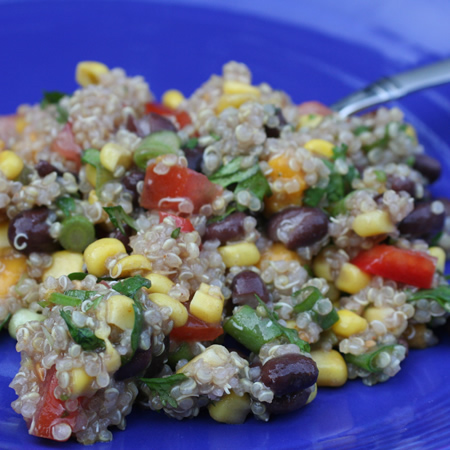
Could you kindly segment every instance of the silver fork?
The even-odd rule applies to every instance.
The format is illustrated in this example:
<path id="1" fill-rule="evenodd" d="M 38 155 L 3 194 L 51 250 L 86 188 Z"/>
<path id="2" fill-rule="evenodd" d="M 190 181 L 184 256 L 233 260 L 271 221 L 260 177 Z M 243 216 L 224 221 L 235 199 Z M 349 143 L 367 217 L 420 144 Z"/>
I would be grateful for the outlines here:
<path id="1" fill-rule="evenodd" d="M 395 100 L 408 94 L 419 90 L 450 82 L 450 59 L 446 59 L 438 62 L 411 70 L 403 72 L 393 76 L 383 78 L 369 85 L 363 89 L 355 92 L 331 105 L 330 108 L 339 113 L 340 116 L 345 117 L 365 109 L 388 101 Z"/>

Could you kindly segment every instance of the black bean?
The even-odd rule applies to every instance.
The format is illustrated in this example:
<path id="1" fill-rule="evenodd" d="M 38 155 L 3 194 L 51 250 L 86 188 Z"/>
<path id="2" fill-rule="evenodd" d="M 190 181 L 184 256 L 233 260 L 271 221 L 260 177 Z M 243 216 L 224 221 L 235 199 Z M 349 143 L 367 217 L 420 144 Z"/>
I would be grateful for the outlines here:
<path id="1" fill-rule="evenodd" d="M 127 363 L 121 366 L 114 375 L 114 378 L 119 381 L 123 380 L 143 374 L 152 362 L 152 349 L 151 347 L 147 350 L 137 349 L 131 360 Z"/>
<path id="2" fill-rule="evenodd" d="M 302 390 L 297 392 L 280 396 L 274 396 L 273 400 L 270 404 L 266 404 L 267 410 L 272 414 L 283 414 L 292 412 L 297 410 L 304 406 L 307 402 L 310 395 L 309 390 Z"/>
<path id="3" fill-rule="evenodd" d="M 440 178 L 441 172 L 441 165 L 439 161 L 426 154 L 419 154 L 414 157 L 415 159 L 413 166 L 413 168 L 422 174 L 431 184 L 435 181 Z"/>
<path id="4" fill-rule="evenodd" d="M 128 171 L 122 179 L 122 182 L 125 188 L 131 193 L 132 197 L 133 205 L 138 207 L 139 203 L 139 194 L 137 190 L 137 184 L 145 179 L 145 175 L 142 171 L 136 170 Z"/>
<path id="5" fill-rule="evenodd" d="M 206 228 L 206 231 L 204 236 L 204 240 L 208 240 L 217 239 L 222 243 L 220 244 L 225 244 L 227 241 L 239 239 L 245 237 L 244 220 L 247 216 L 242 212 L 237 212 L 232 214 L 231 214 L 221 221 L 209 224 Z"/>
<path id="6" fill-rule="evenodd" d="M 167 130 L 176 132 L 178 130 L 173 123 L 167 118 L 161 115 L 154 113 L 149 113 L 138 119 L 134 118 L 128 119 L 129 125 L 127 121 L 127 128 L 131 131 L 135 132 L 139 137 L 144 137 L 149 135 L 152 133 L 163 130 Z M 132 131 L 134 127 L 135 131 Z"/>
<path id="7" fill-rule="evenodd" d="M 444 206 L 445 212 L 446 217 L 450 217 L 450 199 L 441 197 L 437 199 L 437 200 L 441 201 Z"/>
<path id="8" fill-rule="evenodd" d="M 58 176 L 62 176 L 62 172 L 50 163 L 49 162 L 44 160 L 40 160 L 35 166 L 35 168 L 39 176 L 43 178 L 44 177 L 53 172 L 57 172 Z"/>
<path id="9" fill-rule="evenodd" d="M 445 220 L 445 212 L 437 214 L 433 213 L 432 210 L 433 201 L 427 201 L 422 203 L 417 204 L 412 212 L 399 224 L 398 228 L 401 234 L 406 236 L 409 238 L 417 238 L 430 239 L 442 230 Z"/>
<path id="10" fill-rule="evenodd" d="M 415 192 L 416 190 L 414 181 L 406 177 L 402 176 L 388 176 L 388 187 L 393 190 L 397 192 L 406 191 L 411 197 L 415 197 Z"/>
<path id="11" fill-rule="evenodd" d="M 268 303 L 270 299 L 268 291 L 264 282 L 258 274 L 250 270 L 246 270 L 239 273 L 234 277 L 231 285 L 232 295 L 232 302 L 237 305 L 248 305 L 254 308 L 256 308 L 259 304 L 255 296 L 255 294 L 259 296 L 264 303 Z"/>
<path id="12" fill-rule="evenodd" d="M 168 334 L 164 340 L 164 349 L 161 354 L 157 356 L 153 355 L 153 358 L 150 365 L 145 372 L 145 377 L 150 378 L 157 377 L 163 369 L 165 364 L 168 360 L 170 345 L 170 339 Z"/>
<path id="13" fill-rule="evenodd" d="M 27 255 L 33 252 L 42 252 L 51 253 L 61 249 L 59 242 L 53 239 L 50 235 L 49 217 L 52 211 L 45 207 L 38 207 L 29 210 L 23 211 L 11 220 L 8 230 L 8 238 L 13 248 L 22 253 Z"/>
<path id="14" fill-rule="evenodd" d="M 275 115 L 277 116 L 278 120 L 278 126 L 274 127 L 265 126 L 265 132 L 267 137 L 272 138 L 277 138 L 280 136 L 280 132 L 283 127 L 288 123 L 282 113 L 281 109 L 277 108 Z"/>
<path id="15" fill-rule="evenodd" d="M 294 249 L 312 245 L 326 236 L 328 232 L 328 219 L 324 212 L 317 208 L 307 207 L 289 207 L 274 215 L 269 219 L 268 228 L 268 235 L 271 240 L 276 241 L 280 241 L 285 244 L 287 248 Z"/>
<path id="16" fill-rule="evenodd" d="M 201 172 L 201 167 L 203 160 L 203 149 L 198 147 L 193 147 L 195 148 L 184 148 L 183 151 L 187 160 L 188 164 L 188 168 L 194 170 L 198 172 Z"/>
<path id="17" fill-rule="evenodd" d="M 316 383 L 318 375 L 317 365 L 312 359 L 300 354 L 291 353 L 275 357 L 264 364 L 261 371 L 261 377 L 260 381 L 273 391 L 275 395 L 283 395 L 299 391 L 308 388 Z"/>

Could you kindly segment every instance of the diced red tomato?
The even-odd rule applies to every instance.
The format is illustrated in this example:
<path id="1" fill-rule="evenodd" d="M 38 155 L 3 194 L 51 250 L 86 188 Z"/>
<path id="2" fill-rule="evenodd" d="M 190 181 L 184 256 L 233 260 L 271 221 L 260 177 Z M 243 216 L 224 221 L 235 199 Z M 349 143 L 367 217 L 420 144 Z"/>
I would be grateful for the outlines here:
<path id="1" fill-rule="evenodd" d="M 180 110 L 174 110 L 163 105 L 158 103 L 153 102 L 146 104 L 146 113 L 155 113 L 164 116 L 173 116 L 176 120 L 178 124 L 180 129 L 181 129 L 188 125 L 192 123 L 192 121 L 189 115 L 186 111 Z"/>
<path id="2" fill-rule="evenodd" d="M 365 272 L 421 288 L 429 289 L 431 286 L 436 266 L 436 260 L 427 254 L 417 251 L 402 249 L 393 246 L 382 244 L 360 253 L 350 262 Z"/>
<path id="3" fill-rule="evenodd" d="M 195 230 L 192 224 L 189 219 L 180 217 L 173 214 L 168 213 L 164 212 L 159 212 L 160 222 L 161 223 L 164 219 L 164 218 L 169 216 L 175 219 L 175 226 L 180 229 L 181 232 L 191 232 Z"/>
<path id="4" fill-rule="evenodd" d="M 299 115 L 316 114 L 326 116 L 332 114 L 333 111 L 325 105 L 317 101 L 308 101 L 300 104 L 297 108 Z"/>
<path id="5" fill-rule="evenodd" d="M 41 398 L 34 419 L 34 428 L 30 430 L 30 434 L 40 437 L 54 440 L 52 429 L 54 425 L 61 423 L 67 424 L 73 429 L 77 419 L 78 413 L 78 409 L 73 412 L 67 411 L 64 404 L 65 402 L 59 399 L 54 396 L 54 390 L 58 385 L 58 381 L 56 375 L 56 369 L 54 365 L 52 368 L 47 371 L 43 385 L 40 390 L 40 394 Z"/>
<path id="6" fill-rule="evenodd" d="M 78 169 L 81 165 L 81 158 L 82 150 L 80 146 L 75 142 L 75 140 L 70 123 L 67 123 L 52 142 L 50 148 L 68 160 L 76 162 Z"/>
<path id="7" fill-rule="evenodd" d="M 9 139 L 17 135 L 16 125 L 17 115 L 9 115 L 7 116 L 0 116 L 0 140 L 4 141 L 5 143 L 9 141 Z"/>
<path id="8" fill-rule="evenodd" d="M 178 341 L 212 341 L 223 334 L 223 327 L 218 323 L 207 323 L 197 318 L 189 313 L 188 323 L 181 327 L 174 328 L 170 334 L 170 337 Z"/>
<path id="9" fill-rule="evenodd" d="M 198 212 L 202 205 L 210 203 L 223 191 L 222 187 L 213 183 L 204 175 L 189 168 L 174 166 L 165 174 L 158 174 L 154 172 L 156 164 L 152 164 L 147 167 L 143 190 L 140 202 L 141 206 L 148 209 L 155 209 L 168 211 L 177 209 L 179 203 L 185 198 L 190 199 L 194 207 L 193 213 Z"/>

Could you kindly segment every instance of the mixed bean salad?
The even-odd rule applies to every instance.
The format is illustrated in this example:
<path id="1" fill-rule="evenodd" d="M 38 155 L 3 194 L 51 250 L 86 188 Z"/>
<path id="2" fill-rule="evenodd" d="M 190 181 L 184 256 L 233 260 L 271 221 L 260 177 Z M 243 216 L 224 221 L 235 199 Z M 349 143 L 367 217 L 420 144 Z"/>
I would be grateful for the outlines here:
<path id="1" fill-rule="evenodd" d="M 176 419 L 193 418 L 205 409 L 216 422 L 243 423 L 249 415 L 266 422 L 271 416 L 292 412 L 312 402 L 321 386 L 341 387 L 349 379 L 360 378 L 368 386 L 385 381 L 397 374 L 410 348 L 424 348 L 438 343 L 433 329 L 446 323 L 450 310 L 450 289 L 444 275 L 446 255 L 450 250 L 450 199 L 431 199 L 428 187 L 440 177 L 440 162 L 425 154 L 414 130 L 398 108 L 382 109 L 344 120 L 318 101 L 295 104 L 287 94 L 264 83 L 254 86 L 247 66 L 231 61 L 187 98 L 177 90 L 167 91 L 157 103 L 143 77 L 128 77 L 122 69 L 110 69 L 100 62 L 84 61 L 75 68 L 79 89 L 70 94 L 47 90 L 40 104 L 19 106 L 16 115 L 0 117 L 0 323 L 16 340 L 22 363 L 10 385 L 18 395 L 11 407 L 24 418 L 30 434 L 58 441 L 74 438 L 85 444 L 112 440 L 111 427 L 125 428 L 126 417 L 135 406 L 161 411 Z"/>

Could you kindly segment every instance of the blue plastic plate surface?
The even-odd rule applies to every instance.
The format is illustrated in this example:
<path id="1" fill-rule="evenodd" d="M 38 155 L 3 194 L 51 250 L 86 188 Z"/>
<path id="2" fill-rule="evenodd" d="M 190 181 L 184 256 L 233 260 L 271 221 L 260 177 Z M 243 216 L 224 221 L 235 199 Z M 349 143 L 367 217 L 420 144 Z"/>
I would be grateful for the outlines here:
<path id="1" fill-rule="evenodd" d="M 111 67 L 124 67 L 130 75 L 145 75 L 157 97 L 168 88 L 177 88 L 189 94 L 213 73 L 218 73 L 225 62 L 232 59 L 249 64 L 256 83 L 265 81 L 288 92 L 296 102 L 314 99 L 330 103 L 378 78 L 450 55 L 448 32 L 450 5 L 448 1 L 406 0 L 373 2 L 322 0 L 303 2 L 296 0 L 227 0 L 184 0 L 160 2 L 112 0 L 108 1 L 0 0 L 0 114 L 14 113 L 17 104 L 39 102 L 43 90 L 75 90 L 74 69 L 79 60 L 101 60 Z M 447 334 L 438 346 L 424 351 L 411 351 L 398 375 L 386 383 L 369 388 L 358 381 L 349 382 L 341 389 L 322 389 L 311 405 L 295 414 L 275 417 L 269 424 L 249 420 L 243 425 L 229 426 L 214 422 L 205 415 L 193 420 L 177 422 L 162 415 L 137 409 L 130 415 L 126 431 L 115 430 L 112 443 L 94 445 L 94 449 L 163 448 L 188 450 L 242 448 L 275 449 L 322 448 L 441 448 L 450 446 L 450 340 Z M 421 141 L 429 153 L 440 159 L 443 165 L 443 178 L 433 186 L 433 194 L 450 196 L 450 86 L 443 86 L 425 92 L 417 93 L 397 103 L 417 130 Z M 16 395 L 8 386 L 19 366 L 19 357 L 9 336 L 4 331 L 0 336 L 0 448 L 13 449 L 60 448 L 61 444 L 28 436 L 24 420 L 9 408 Z M 82 448 L 76 442 L 67 442 L 65 448 Z"/>

